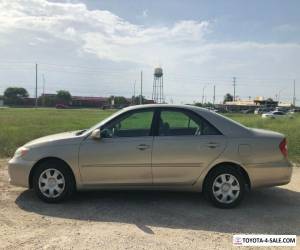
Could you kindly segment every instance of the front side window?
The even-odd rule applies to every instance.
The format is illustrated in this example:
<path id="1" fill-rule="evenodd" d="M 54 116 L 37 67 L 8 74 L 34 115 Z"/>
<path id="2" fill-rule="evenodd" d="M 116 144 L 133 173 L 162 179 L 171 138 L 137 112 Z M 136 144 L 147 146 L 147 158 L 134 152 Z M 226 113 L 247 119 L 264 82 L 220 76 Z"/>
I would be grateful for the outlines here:
<path id="1" fill-rule="evenodd" d="M 219 135 L 220 133 L 218 130 L 202 118 L 194 114 L 181 111 L 166 110 L 162 110 L 160 114 L 159 123 L 159 136 L 188 136 L 211 135 Z"/>
<path id="2" fill-rule="evenodd" d="M 130 112 L 124 115 L 119 119 L 118 118 L 106 126 L 101 129 L 103 138 L 123 137 L 136 137 L 149 136 L 151 132 L 152 121 L 153 117 L 153 110 L 144 110 L 140 111 Z"/>

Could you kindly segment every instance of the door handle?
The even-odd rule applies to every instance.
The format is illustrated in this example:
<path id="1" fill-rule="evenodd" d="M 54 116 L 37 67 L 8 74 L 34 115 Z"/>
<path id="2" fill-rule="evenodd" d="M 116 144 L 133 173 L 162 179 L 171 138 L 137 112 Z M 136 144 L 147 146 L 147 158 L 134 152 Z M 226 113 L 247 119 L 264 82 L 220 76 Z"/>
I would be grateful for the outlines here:
<path id="1" fill-rule="evenodd" d="M 209 142 L 208 144 L 207 142 L 207 147 L 211 148 L 212 149 L 218 147 L 219 144 L 215 142 Z"/>
<path id="2" fill-rule="evenodd" d="M 145 144 L 141 144 L 137 146 L 137 150 L 138 149 L 142 151 L 147 149 L 150 148 L 150 145 Z"/>

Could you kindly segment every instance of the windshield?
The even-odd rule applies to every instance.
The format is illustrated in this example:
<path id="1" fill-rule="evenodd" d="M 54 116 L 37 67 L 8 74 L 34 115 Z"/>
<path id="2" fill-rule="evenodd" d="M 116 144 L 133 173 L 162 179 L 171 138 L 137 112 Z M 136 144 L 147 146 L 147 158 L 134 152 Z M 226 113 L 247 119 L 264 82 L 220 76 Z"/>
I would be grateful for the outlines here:
<path id="1" fill-rule="evenodd" d="M 96 124 L 90 128 L 85 130 L 84 133 L 81 134 L 87 135 L 93 131 L 94 130 L 101 127 L 104 124 L 110 120 L 117 116 L 125 111 L 123 108 L 122 110 L 120 110 L 114 113 L 100 122 Z"/>

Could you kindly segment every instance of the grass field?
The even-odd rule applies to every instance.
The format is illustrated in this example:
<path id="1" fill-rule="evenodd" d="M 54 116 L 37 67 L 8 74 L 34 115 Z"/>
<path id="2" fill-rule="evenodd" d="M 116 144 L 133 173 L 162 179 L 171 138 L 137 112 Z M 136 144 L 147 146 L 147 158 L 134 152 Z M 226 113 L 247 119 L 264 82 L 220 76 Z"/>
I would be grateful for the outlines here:
<path id="1" fill-rule="evenodd" d="M 11 157 L 17 147 L 22 145 L 31 140 L 42 136 L 60 132 L 82 129 L 90 127 L 100 121 L 114 112 L 111 110 L 105 110 L 107 111 L 90 109 L 70 110 L 42 109 L 2 108 L 4 109 L 0 109 L 0 157 Z M 300 164 L 300 115 L 296 115 L 294 119 L 280 120 L 263 120 L 260 116 L 256 116 L 251 114 L 229 114 L 227 116 L 249 127 L 268 129 L 283 133 L 287 136 L 289 144 L 289 155 L 291 160 Z"/>

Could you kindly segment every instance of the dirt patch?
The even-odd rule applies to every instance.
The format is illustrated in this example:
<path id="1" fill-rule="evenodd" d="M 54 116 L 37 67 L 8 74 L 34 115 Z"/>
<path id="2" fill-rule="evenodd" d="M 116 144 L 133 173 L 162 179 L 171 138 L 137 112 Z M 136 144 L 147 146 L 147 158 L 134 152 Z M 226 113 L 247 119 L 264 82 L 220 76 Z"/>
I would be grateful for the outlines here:
<path id="1" fill-rule="evenodd" d="M 37 199 L 32 191 L 8 185 L 8 178 L 6 160 L 0 160 L 0 248 L 11 249 L 38 249 L 42 248 L 49 249 L 59 248 L 76 249 L 212 249 L 236 249 L 232 244 L 232 234 L 240 233 L 296 234 L 300 236 L 300 168 L 295 168 L 292 182 L 286 186 L 260 190 L 249 193 L 240 207 L 230 210 L 216 209 L 204 200 L 201 194 L 176 192 L 84 192 L 76 194 L 71 201 L 61 204 L 46 204 Z"/>

